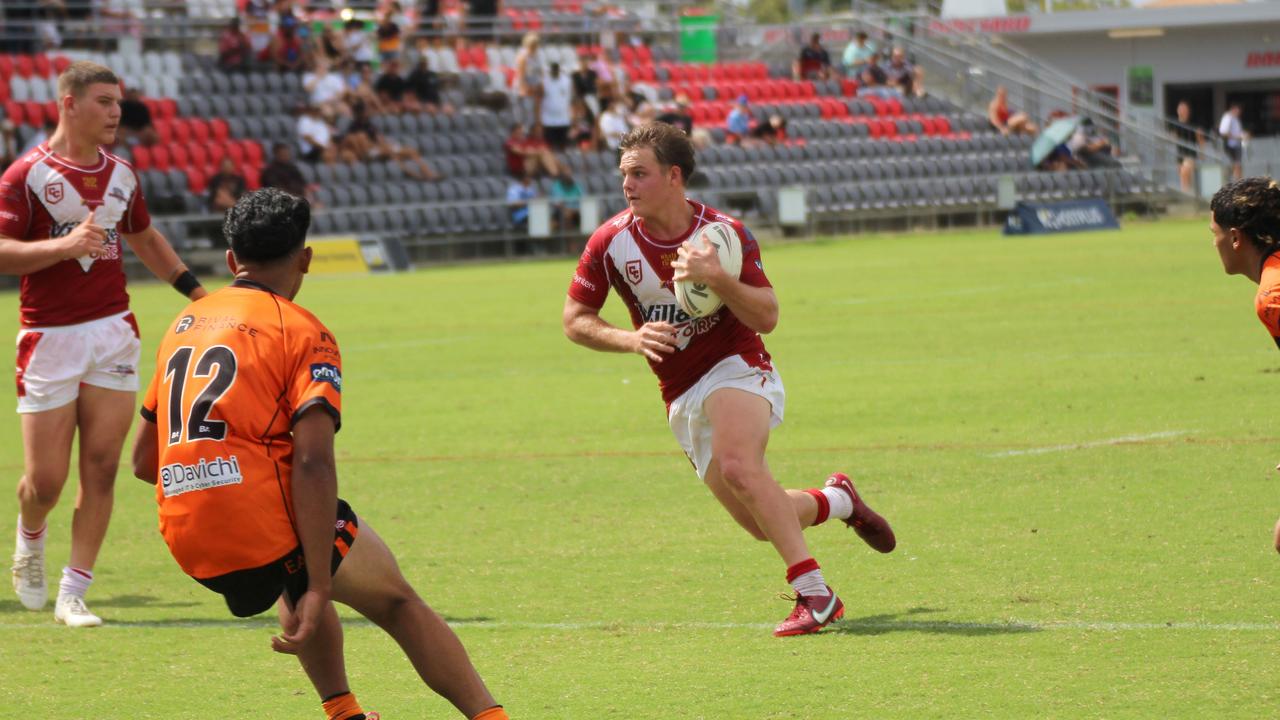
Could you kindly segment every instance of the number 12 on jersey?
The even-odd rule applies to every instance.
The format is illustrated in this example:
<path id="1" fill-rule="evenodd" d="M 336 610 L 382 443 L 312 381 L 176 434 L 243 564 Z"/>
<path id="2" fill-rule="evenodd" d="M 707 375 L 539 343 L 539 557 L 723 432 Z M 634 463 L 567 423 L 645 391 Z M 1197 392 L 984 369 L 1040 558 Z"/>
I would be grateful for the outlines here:
<path id="1" fill-rule="evenodd" d="M 184 393 L 195 348 L 188 346 L 177 347 L 166 363 L 164 382 L 170 385 L 168 416 L 168 445 L 201 440 L 225 440 L 227 428 L 226 422 L 208 418 L 214 405 L 234 383 L 237 370 L 237 360 L 234 352 L 227 346 L 217 345 L 208 348 L 200 356 L 190 377 L 194 379 L 212 378 L 188 408 L 184 407 Z"/>

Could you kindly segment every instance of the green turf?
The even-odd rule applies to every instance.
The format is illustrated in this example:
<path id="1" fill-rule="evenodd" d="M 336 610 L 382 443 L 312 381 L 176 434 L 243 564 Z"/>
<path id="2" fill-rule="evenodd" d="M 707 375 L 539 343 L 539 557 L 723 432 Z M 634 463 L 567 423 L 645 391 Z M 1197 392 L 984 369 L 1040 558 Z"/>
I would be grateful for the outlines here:
<path id="1" fill-rule="evenodd" d="M 833 469 L 846 468 L 898 531 L 898 551 L 879 557 L 838 524 L 808 533 L 813 550 L 849 608 L 846 620 L 818 637 L 777 640 L 768 631 L 788 610 L 780 560 L 735 527 L 696 480 L 666 427 L 654 380 L 639 357 L 591 353 L 564 340 L 558 322 L 572 261 L 439 269 L 392 277 L 312 278 L 299 299 L 333 329 L 344 349 L 344 427 L 337 440 L 342 494 L 391 543 L 412 583 L 456 628 L 495 693 L 516 718 L 958 718 L 962 717 L 1259 718 L 1280 714 L 1274 657 L 1279 558 L 1271 547 L 1280 454 L 1273 418 L 1280 357 L 1252 313 L 1249 283 L 1222 275 L 1203 220 L 1130 225 L 1120 232 L 1010 239 L 991 231 L 845 239 L 765 246 L 765 264 L 782 300 L 781 325 L 768 340 L 789 391 L 786 424 L 771 438 L 770 463 L 784 485 L 813 486 Z M 156 532 L 151 488 L 121 474 L 114 520 L 90 600 L 110 624 L 97 631 L 71 631 L 0 599 L 0 704 L 40 718 L 317 718 L 312 693 L 292 659 L 269 652 L 270 617 L 235 622 L 214 596 L 180 574 Z M 359 697 L 388 719 L 452 717 L 449 707 L 420 685 L 390 639 L 354 618 L 347 632 L 349 671 Z M 149 354 L 160 328 L 180 307 L 173 290 L 153 285 L 134 289 Z M 0 412 L 0 463 L 12 479 L 21 472 L 17 418 Z M 66 502 L 53 517 L 49 549 L 53 574 L 66 557 L 68 515 Z M 16 328 L 16 298 L 1 295 L 0 318 Z M 7 498 L 0 519 L 11 523 L 17 504 Z M 615 298 L 606 315 L 622 318 Z"/>

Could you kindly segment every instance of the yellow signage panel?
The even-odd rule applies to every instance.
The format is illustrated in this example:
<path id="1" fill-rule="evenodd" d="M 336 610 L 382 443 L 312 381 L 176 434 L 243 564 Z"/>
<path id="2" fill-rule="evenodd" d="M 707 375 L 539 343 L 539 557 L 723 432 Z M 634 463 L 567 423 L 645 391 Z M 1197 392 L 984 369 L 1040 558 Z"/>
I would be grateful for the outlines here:
<path id="1" fill-rule="evenodd" d="M 332 236 L 312 239 L 308 242 L 313 250 L 310 272 L 314 274 L 345 274 L 370 272 L 356 236 Z"/>

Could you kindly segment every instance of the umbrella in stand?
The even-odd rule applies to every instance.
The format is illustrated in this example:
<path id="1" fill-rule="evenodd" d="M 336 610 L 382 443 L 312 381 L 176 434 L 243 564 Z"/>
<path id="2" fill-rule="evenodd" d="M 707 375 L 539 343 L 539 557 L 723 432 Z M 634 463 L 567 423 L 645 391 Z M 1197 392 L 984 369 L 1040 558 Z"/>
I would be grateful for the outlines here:
<path id="1" fill-rule="evenodd" d="M 1068 140 L 1079 126 L 1081 119 L 1078 115 L 1056 120 L 1045 129 L 1035 140 L 1030 151 L 1031 166 L 1036 167 L 1053 153 L 1054 149 Z"/>

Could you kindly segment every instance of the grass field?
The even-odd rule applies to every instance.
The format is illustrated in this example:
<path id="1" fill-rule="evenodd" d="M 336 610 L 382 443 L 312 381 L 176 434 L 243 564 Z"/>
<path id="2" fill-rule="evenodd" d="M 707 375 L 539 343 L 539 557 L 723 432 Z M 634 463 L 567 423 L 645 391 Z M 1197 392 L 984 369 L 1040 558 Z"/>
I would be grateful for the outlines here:
<path id="1" fill-rule="evenodd" d="M 836 522 L 807 533 L 815 554 L 848 606 L 846 620 L 815 637 L 774 640 L 769 630 L 789 612 L 782 565 L 768 546 L 749 540 L 700 486 L 665 425 L 655 381 L 639 357 L 590 353 L 565 341 L 558 321 L 573 261 L 437 269 L 391 277 L 313 278 L 298 297 L 335 331 L 344 353 L 344 423 L 338 441 L 341 494 L 392 544 L 411 583 L 453 623 L 494 692 L 516 718 L 738 719 L 911 718 L 1259 718 L 1280 715 L 1275 656 L 1280 559 L 1271 547 L 1280 454 L 1275 411 L 1280 355 L 1253 315 L 1250 283 L 1223 276 L 1203 220 L 1129 224 L 1124 231 L 1008 240 L 994 231 L 852 238 L 765 247 L 765 265 L 782 301 L 781 324 L 767 340 L 788 387 L 787 423 L 773 435 L 769 461 L 784 486 L 814 486 L 833 469 L 849 469 L 871 503 L 894 522 L 898 551 L 879 557 Z M 317 718 L 318 706 L 294 659 L 270 653 L 271 616 L 236 622 L 215 596 L 180 574 L 155 530 L 153 489 L 121 473 L 114 519 L 89 602 L 110 624 L 95 631 L 70 631 L 20 607 L 6 589 L 0 601 L 0 703 L 25 718 Z M 347 626 L 348 666 L 355 692 L 388 720 L 453 717 L 449 706 L 422 687 L 390 639 L 354 618 Z M 181 307 L 172 289 L 143 284 L 134 289 L 148 377 L 158 331 Z M 13 482 L 22 471 L 17 419 L 0 412 L 0 465 Z M 70 491 L 51 521 L 50 572 L 55 576 L 67 553 Z M 16 296 L 0 295 L 0 318 L 16 329 Z M 7 538 L 17 502 L 5 491 L 0 528 Z M 623 318 L 615 297 L 605 315 Z"/>

